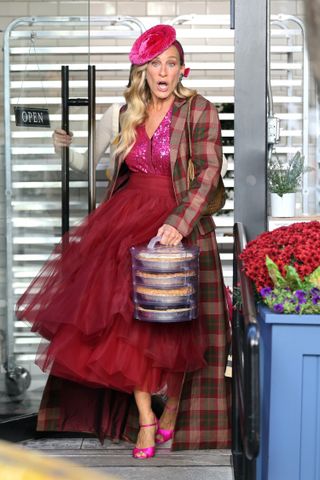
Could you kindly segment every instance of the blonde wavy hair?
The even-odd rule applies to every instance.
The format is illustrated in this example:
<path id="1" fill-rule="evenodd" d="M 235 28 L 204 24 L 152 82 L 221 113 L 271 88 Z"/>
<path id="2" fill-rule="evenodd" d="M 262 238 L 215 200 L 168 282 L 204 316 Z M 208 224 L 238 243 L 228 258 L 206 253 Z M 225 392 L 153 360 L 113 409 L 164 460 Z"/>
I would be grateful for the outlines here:
<path id="1" fill-rule="evenodd" d="M 114 142 L 117 146 L 115 150 L 115 155 L 123 154 L 125 156 L 128 154 L 135 142 L 136 138 L 136 127 L 144 123 L 147 117 L 147 108 L 151 100 L 151 92 L 148 84 L 146 80 L 146 76 L 147 64 L 139 66 L 137 65 L 132 65 L 130 73 L 130 78 L 128 86 L 124 93 L 127 108 L 123 114 L 121 114 L 121 132 L 116 138 Z M 174 95 L 180 98 L 189 98 L 195 96 L 197 92 L 183 86 L 180 80 L 174 91 Z"/>

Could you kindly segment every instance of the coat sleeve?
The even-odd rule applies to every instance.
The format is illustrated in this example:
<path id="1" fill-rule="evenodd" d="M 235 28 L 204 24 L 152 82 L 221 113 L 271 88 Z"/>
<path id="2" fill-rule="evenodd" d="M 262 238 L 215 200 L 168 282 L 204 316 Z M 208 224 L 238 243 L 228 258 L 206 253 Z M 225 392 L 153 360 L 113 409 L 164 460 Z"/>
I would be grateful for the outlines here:
<path id="1" fill-rule="evenodd" d="M 191 127 L 192 159 L 195 171 L 195 177 L 190 186 L 182 195 L 181 201 L 175 209 L 169 216 L 164 223 L 168 224 L 174 227 L 185 237 L 189 235 L 198 222 L 208 203 L 208 198 L 213 196 L 218 184 L 222 163 L 221 128 L 217 111 L 214 105 L 200 96 L 200 101 L 195 102 L 195 105 L 191 112 Z"/>

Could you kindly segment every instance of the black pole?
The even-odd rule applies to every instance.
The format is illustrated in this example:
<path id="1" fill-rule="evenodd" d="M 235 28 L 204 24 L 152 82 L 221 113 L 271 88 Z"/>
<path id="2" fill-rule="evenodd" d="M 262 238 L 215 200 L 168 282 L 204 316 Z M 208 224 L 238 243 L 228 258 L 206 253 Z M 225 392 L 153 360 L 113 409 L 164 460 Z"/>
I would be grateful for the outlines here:
<path id="1" fill-rule="evenodd" d="M 235 0 L 230 0 L 230 29 L 234 30 L 235 28 Z"/>
<path id="2" fill-rule="evenodd" d="M 241 335 L 240 318 L 240 313 L 238 308 L 233 310 L 232 329 L 232 411 L 232 451 L 234 475 L 235 480 L 245 480 L 243 476 L 244 472 L 244 456 L 241 432 L 240 415 L 240 407 L 239 396 L 240 394 L 238 380 L 241 359 L 239 357 L 238 339 Z M 237 239 L 236 232 L 234 232 L 234 250 L 233 273 L 233 290 L 235 293 L 235 288 L 238 288 L 238 264 L 235 260 L 238 253 L 238 249 L 236 243 Z"/>
<path id="3" fill-rule="evenodd" d="M 62 147 L 62 170 L 61 174 L 62 192 L 62 236 L 69 230 L 69 147 Z M 62 129 L 69 133 L 69 66 L 62 66 L 61 70 L 62 92 Z"/>
<path id="4" fill-rule="evenodd" d="M 95 88 L 95 66 L 88 65 L 88 70 L 88 209 L 89 213 L 95 209 L 96 201 L 96 191 L 95 184 L 96 186 L 95 153 L 95 124 L 96 108 L 95 99 L 96 95 Z"/>

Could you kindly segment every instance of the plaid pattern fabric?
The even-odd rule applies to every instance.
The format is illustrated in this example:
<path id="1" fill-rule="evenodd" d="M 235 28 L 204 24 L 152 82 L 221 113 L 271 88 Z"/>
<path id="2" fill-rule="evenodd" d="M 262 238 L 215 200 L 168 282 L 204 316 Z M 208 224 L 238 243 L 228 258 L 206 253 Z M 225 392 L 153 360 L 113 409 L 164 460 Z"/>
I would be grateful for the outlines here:
<path id="1" fill-rule="evenodd" d="M 173 183 L 178 206 L 169 217 L 166 222 L 178 229 L 183 236 L 187 237 L 198 223 L 202 224 L 203 220 L 201 217 L 206 208 L 209 198 L 218 184 L 222 163 L 221 133 L 218 115 L 215 106 L 198 94 L 192 100 L 190 111 L 190 125 L 192 149 L 192 160 L 195 172 L 195 177 L 188 189 L 188 169 L 189 151 L 188 130 L 186 126 L 188 105 L 188 101 L 184 100 L 177 101 L 173 110 L 171 141 L 171 164 Z M 211 221 L 211 231 L 214 225 Z"/>
<path id="2" fill-rule="evenodd" d="M 215 107 L 198 94 L 192 101 L 190 115 L 193 151 L 192 158 L 195 168 L 195 178 L 187 191 L 187 166 L 189 157 L 185 110 L 188 102 L 179 102 L 173 112 L 171 144 L 173 148 L 171 157 L 175 190 L 178 206 L 166 221 L 187 237 L 187 243 L 200 246 L 200 314 L 206 323 L 209 346 L 206 354 L 208 367 L 186 375 L 182 390 L 173 445 L 173 449 L 226 448 L 230 446 L 231 437 L 230 420 L 230 383 L 225 377 L 225 370 L 228 351 L 228 314 L 225 301 L 221 267 L 214 231 L 214 223 L 211 217 L 201 217 L 212 189 L 217 186 L 222 163 L 221 135 L 219 118 Z"/>
<path id="3" fill-rule="evenodd" d="M 195 179 L 187 190 L 187 165 L 189 157 L 186 121 L 188 105 L 185 99 L 176 99 L 174 104 L 171 128 L 171 163 L 173 183 L 178 206 L 165 221 L 180 231 L 186 238 L 186 243 L 192 245 L 200 245 L 200 314 L 205 321 L 209 347 L 206 354 L 208 364 L 206 368 L 186 375 L 182 387 L 174 439 L 172 448 L 176 450 L 185 449 L 228 448 L 231 440 L 229 406 L 230 408 L 230 385 L 224 374 L 228 350 L 228 319 L 220 261 L 214 231 L 215 226 L 212 217 L 201 217 L 209 195 L 218 182 L 222 162 L 219 118 L 215 107 L 201 96 L 193 97 L 190 120 L 191 125 Z M 67 401 L 66 393 L 69 388 L 69 396 L 73 396 L 69 381 L 50 380 L 50 376 L 43 398 L 39 413 L 38 430 L 95 431 L 101 438 L 104 434 L 115 438 L 119 437 L 119 424 L 123 430 L 125 417 L 124 437 L 134 441 L 138 430 L 138 418 L 136 406 L 129 396 L 121 398 L 121 391 L 112 396 L 112 409 L 107 388 L 104 394 L 104 401 L 91 403 L 91 410 L 100 410 L 100 418 L 97 412 L 84 427 L 80 422 L 68 422 L 66 412 L 61 404 Z M 124 160 L 120 157 L 116 159 L 114 176 L 107 194 L 107 199 L 121 182 L 120 169 Z M 117 425 L 112 426 L 111 411 L 115 412 L 117 406 L 122 409 L 117 414 Z M 97 418 L 103 419 L 108 418 L 108 427 L 102 429 L 97 423 Z M 63 401 L 57 392 L 63 389 L 65 393 Z"/>
<path id="4" fill-rule="evenodd" d="M 174 450 L 190 449 L 229 448 L 231 439 L 230 418 L 230 387 L 229 380 L 225 378 L 225 369 L 228 350 L 228 345 L 226 332 L 228 327 L 226 306 L 223 285 L 221 281 L 221 267 L 214 234 L 210 233 L 204 236 L 199 236 L 196 228 L 188 238 L 189 244 L 198 244 L 201 250 L 200 259 L 200 314 L 207 327 L 207 331 L 209 347 L 206 353 L 207 367 L 195 372 L 186 374 L 182 390 L 173 445 Z"/>
<path id="5" fill-rule="evenodd" d="M 50 375 L 46 384 L 38 414 L 37 431 L 44 431 L 75 432 L 89 433 L 97 435 L 102 444 L 105 437 L 109 437 L 115 442 L 121 439 L 130 404 L 133 403 L 133 397 L 127 393 L 105 388 L 94 388 Z"/>
<path id="6" fill-rule="evenodd" d="M 61 416 L 60 412 L 61 406 L 61 401 L 60 396 L 63 380 L 52 376 L 49 376 L 48 380 L 45 387 L 42 397 L 37 419 L 37 431 L 59 431 L 61 426 L 60 423 Z"/>

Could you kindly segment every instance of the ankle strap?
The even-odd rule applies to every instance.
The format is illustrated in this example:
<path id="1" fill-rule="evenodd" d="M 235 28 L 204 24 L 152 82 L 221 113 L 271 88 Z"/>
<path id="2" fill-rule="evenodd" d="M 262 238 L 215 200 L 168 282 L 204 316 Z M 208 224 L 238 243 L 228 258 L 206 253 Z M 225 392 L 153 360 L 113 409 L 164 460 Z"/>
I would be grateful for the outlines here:
<path id="1" fill-rule="evenodd" d="M 157 426 L 157 422 L 153 422 L 155 423 L 148 424 L 140 425 L 140 428 L 144 428 L 148 427 Z"/>

